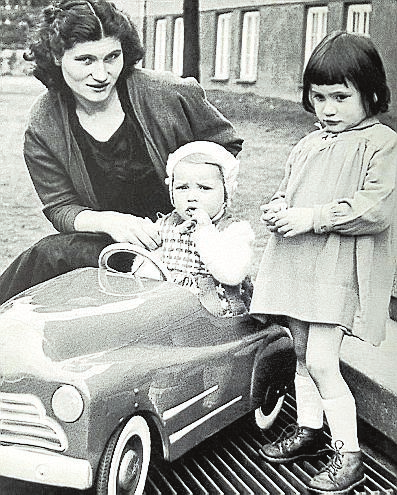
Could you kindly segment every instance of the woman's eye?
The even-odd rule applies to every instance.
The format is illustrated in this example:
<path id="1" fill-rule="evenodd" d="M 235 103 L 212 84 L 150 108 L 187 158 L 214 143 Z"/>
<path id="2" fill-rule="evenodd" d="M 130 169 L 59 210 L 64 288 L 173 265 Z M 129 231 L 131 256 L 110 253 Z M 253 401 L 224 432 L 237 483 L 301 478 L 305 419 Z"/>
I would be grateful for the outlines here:
<path id="1" fill-rule="evenodd" d="M 174 187 L 176 188 L 174 189 L 179 190 L 184 190 L 188 188 L 186 185 L 179 185 Z"/>
<path id="2" fill-rule="evenodd" d="M 322 95 L 316 94 L 317 95 L 313 95 L 312 97 L 314 101 L 320 102 L 324 101 L 324 97 Z"/>
<path id="3" fill-rule="evenodd" d="M 213 189 L 209 186 L 204 185 L 200 185 L 199 187 L 204 190 L 210 190 Z"/>
<path id="4" fill-rule="evenodd" d="M 349 97 L 346 95 L 337 95 L 336 98 L 337 101 L 340 102 L 341 102 L 347 99 Z"/>
<path id="5" fill-rule="evenodd" d="M 81 62 L 86 65 L 90 65 L 88 64 L 92 63 L 92 58 L 87 56 L 88 57 L 82 57 L 76 58 L 76 61 Z"/>
<path id="6" fill-rule="evenodd" d="M 115 60 L 119 57 L 121 52 L 116 52 L 109 54 L 105 59 L 106 62 L 111 62 Z"/>

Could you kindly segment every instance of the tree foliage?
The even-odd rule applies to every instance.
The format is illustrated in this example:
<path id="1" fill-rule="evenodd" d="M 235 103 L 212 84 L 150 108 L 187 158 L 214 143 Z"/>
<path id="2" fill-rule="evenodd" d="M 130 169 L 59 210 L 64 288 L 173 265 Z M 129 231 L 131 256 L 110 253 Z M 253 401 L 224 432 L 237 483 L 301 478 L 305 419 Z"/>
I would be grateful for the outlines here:
<path id="1" fill-rule="evenodd" d="M 8 48 L 15 49 L 25 48 L 29 32 L 37 23 L 38 17 L 43 6 L 49 5 L 49 0 L 0 0 L 0 49 Z"/>

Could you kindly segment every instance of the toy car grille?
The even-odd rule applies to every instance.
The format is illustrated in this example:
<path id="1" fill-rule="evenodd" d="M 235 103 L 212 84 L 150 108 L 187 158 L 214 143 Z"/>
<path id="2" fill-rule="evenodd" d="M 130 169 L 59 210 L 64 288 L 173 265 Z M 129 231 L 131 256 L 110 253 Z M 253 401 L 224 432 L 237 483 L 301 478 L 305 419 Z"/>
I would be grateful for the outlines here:
<path id="1" fill-rule="evenodd" d="M 48 417 L 45 409 L 39 398 L 30 394 L 0 393 L 0 434 L 1 444 L 16 444 L 40 447 L 57 451 L 63 451 L 67 449 L 67 438 L 60 425 L 53 419 Z"/>

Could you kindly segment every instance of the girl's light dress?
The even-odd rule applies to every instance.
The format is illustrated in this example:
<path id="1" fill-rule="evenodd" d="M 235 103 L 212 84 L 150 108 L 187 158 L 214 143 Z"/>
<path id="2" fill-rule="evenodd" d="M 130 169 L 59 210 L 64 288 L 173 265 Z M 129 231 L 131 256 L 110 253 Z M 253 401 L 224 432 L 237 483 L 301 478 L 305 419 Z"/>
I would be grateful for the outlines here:
<path id="1" fill-rule="evenodd" d="M 287 162 L 285 176 L 276 196 L 285 195 L 289 207 L 314 207 L 314 231 L 287 239 L 278 234 L 272 234 L 264 253 L 255 284 L 250 313 L 255 314 L 285 315 L 304 321 L 340 325 L 350 333 L 377 346 L 385 338 L 385 326 L 396 261 L 397 235 L 396 185 L 397 169 L 397 133 L 374 118 L 369 118 L 356 127 L 338 134 L 320 130 L 313 132 L 301 140 L 292 151 Z"/>

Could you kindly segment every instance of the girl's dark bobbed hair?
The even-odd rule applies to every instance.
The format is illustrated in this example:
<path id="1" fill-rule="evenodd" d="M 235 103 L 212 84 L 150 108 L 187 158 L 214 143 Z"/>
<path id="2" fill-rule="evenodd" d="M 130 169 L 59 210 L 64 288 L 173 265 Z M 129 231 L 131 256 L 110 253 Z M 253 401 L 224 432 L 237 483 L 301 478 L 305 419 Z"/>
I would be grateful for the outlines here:
<path id="1" fill-rule="evenodd" d="M 123 51 L 124 61 L 123 69 L 120 75 L 120 79 L 126 78 L 131 72 L 136 63 L 142 59 L 144 53 L 136 27 L 128 16 L 122 12 L 111 2 L 104 0 L 63 0 L 58 3 L 44 8 L 42 12 L 40 22 L 32 37 L 28 52 L 24 54 L 25 59 L 34 62 L 33 74 L 48 88 L 59 90 L 65 89 L 65 84 L 61 69 L 54 61 L 61 59 L 65 51 L 71 48 L 77 43 L 91 41 L 97 41 L 105 37 L 112 37 L 119 40 Z"/>
<path id="2" fill-rule="evenodd" d="M 348 33 L 341 30 L 327 35 L 314 50 L 304 71 L 303 82 L 302 104 L 307 111 L 314 113 L 314 109 L 310 97 L 311 84 L 322 85 L 345 84 L 349 81 L 359 91 L 368 116 L 372 116 L 387 111 L 390 100 L 390 91 L 387 84 L 385 70 L 379 54 L 373 43 L 367 36 Z"/>

